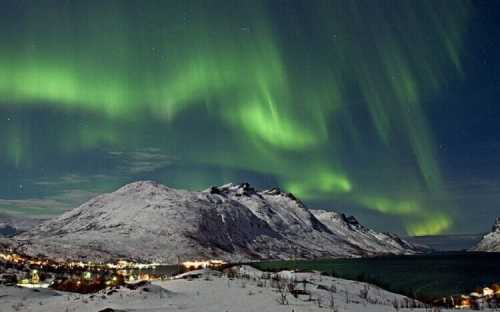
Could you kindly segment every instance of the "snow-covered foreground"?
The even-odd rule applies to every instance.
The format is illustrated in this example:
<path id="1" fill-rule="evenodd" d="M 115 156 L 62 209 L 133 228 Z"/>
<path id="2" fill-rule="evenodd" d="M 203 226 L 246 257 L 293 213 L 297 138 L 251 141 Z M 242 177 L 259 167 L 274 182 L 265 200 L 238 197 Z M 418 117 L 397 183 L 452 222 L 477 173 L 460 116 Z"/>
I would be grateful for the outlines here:
<path id="1" fill-rule="evenodd" d="M 300 295 L 296 299 L 288 293 L 284 305 L 282 293 L 269 279 L 261 279 L 263 273 L 254 269 L 242 268 L 242 273 L 246 274 L 245 278 L 240 277 L 231 279 L 226 276 L 205 275 L 200 278 L 190 280 L 182 279 L 167 281 L 157 281 L 134 290 L 123 288 L 113 291 L 107 290 L 94 294 L 80 294 L 59 292 L 45 289 L 37 291 L 30 289 L 0 286 L 0 311 L 90 311 L 94 312 L 109 308 L 119 311 L 203 311 L 207 312 L 242 311 L 270 312 L 275 311 L 367 311 L 372 312 L 381 311 L 396 311 L 394 304 L 405 306 L 412 301 L 409 298 L 386 291 L 372 285 L 353 281 L 323 276 L 318 273 L 303 273 L 281 272 L 282 277 L 296 279 L 296 289 L 303 289 L 304 283 L 299 281 L 306 280 L 305 288 L 312 295 Z M 419 309 L 399 308 L 399 311 L 432 311 L 423 308 Z"/>

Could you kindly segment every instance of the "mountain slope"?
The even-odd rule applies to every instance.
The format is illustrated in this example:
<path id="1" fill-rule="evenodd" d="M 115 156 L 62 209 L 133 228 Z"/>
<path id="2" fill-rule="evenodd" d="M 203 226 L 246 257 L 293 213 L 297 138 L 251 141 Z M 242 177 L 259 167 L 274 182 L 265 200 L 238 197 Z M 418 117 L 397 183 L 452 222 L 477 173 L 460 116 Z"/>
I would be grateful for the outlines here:
<path id="1" fill-rule="evenodd" d="M 476 251 L 499 252 L 500 252 L 500 217 L 497 217 L 494 225 L 491 232 L 485 235 L 474 249 Z"/>
<path id="2" fill-rule="evenodd" d="M 202 192 L 194 192 L 170 188 L 151 181 L 140 181 L 126 185 L 113 193 L 101 195 L 76 208 L 42 224 L 29 232 L 15 236 L 22 252 L 33 255 L 44 255 L 52 258 L 108 261 L 119 258 L 176 263 L 178 259 L 209 258 L 220 258 L 231 261 L 239 261 L 253 259 L 282 259 L 296 257 L 305 258 L 328 257 L 347 257 L 371 255 L 386 253 L 416 253 L 418 248 L 395 237 L 370 231 L 364 228 L 351 226 L 339 231 L 331 225 L 324 224 L 294 196 L 275 189 L 258 192 L 247 184 L 235 185 L 231 184 L 211 188 Z"/>
<path id="3" fill-rule="evenodd" d="M 422 245 L 413 244 L 400 238 L 396 235 L 391 233 L 383 233 L 377 232 L 362 225 L 352 216 L 346 217 L 345 215 L 330 211 L 320 210 L 311 210 L 312 213 L 337 236 L 342 237 L 351 242 L 364 251 L 375 254 L 385 251 L 387 253 L 401 254 L 412 253 L 416 250 L 426 251 L 428 249 Z"/>

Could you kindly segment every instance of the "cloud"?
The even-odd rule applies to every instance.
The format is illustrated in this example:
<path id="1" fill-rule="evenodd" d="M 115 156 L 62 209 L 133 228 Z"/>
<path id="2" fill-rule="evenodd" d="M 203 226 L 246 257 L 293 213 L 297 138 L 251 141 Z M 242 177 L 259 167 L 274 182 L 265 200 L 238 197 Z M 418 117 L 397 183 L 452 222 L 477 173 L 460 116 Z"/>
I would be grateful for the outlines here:
<path id="1" fill-rule="evenodd" d="M 84 202 L 97 195 L 98 193 L 82 190 L 69 189 L 71 190 L 64 190 L 57 194 L 45 197 L 37 197 L 22 199 L 0 199 L 0 211 L 3 212 L 14 215 L 29 215 L 33 217 L 46 217 L 61 213 L 71 208 L 78 206 Z"/>
<path id="2" fill-rule="evenodd" d="M 47 178 L 34 181 L 33 184 L 41 186 L 65 186 L 65 187 L 78 185 L 91 182 L 92 180 L 99 179 L 106 179 L 111 177 L 103 174 L 95 174 L 87 175 L 75 174 L 73 173 L 49 179 Z"/>
<path id="3" fill-rule="evenodd" d="M 110 191 L 129 180 L 133 175 L 147 174 L 172 165 L 176 159 L 172 156 L 162 153 L 160 149 L 154 148 L 146 148 L 134 151 L 111 151 L 105 152 L 115 165 L 104 173 L 77 173 L 73 172 L 57 176 L 37 178 L 23 184 L 32 184 L 34 192 L 30 194 L 24 194 L 26 198 L 18 198 L 12 199 L 0 198 L 0 211 L 13 215 L 28 215 L 32 217 L 45 217 L 60 214 L 67 210 L 78 206 L 101 193 Z M 46 194 L 45 197 L 38 194 Z"/>
<path id="4" fill-rule="evenodd" d="M 152 172 L 165 167 L 171 166 L 175 162 L 176 158 L 170 155 L 162 153 L 160 149 L 154 148 L 146 148 L 135 151 L 128 152 L 120 151 L 111 151 L 107 154 L 114 159 L 118 160 L 120 164 L 118 168 L 122 171 L 132 174 L 140 174 Z"/>

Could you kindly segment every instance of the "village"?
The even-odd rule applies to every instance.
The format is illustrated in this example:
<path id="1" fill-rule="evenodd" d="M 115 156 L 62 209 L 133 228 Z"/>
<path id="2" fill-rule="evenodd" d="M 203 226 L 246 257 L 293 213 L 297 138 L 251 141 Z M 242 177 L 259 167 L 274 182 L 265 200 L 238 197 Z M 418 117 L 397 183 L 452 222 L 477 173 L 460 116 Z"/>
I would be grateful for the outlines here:
<path id="1" fill-rule="evenodd" d="M 113 263 L 106 263 L 74 261 L 59 262 L 47 259 L 41 259 L 18 254 L 11 250 L 0 253 L 0 283 L 9 286 L 17 286 L 27 288 L 50 288 L 63 291 L 82 293 L 92 293 L 110 287 L 127 284 L 131 285 L 139 282 L 161 280 L 167 280 L 176 275 L 190 271 L 209 268 L 214 269 L 221 268 L 227 264 L 221 260 L 194 260 L 179 262 L 175 265 L 156 263 L 141 263 L 124 260 L 119 260 Z"/>
<path id="2" fill-rule="evenodd" d="M 469 294 L 463 294 L 452 296 L 438 300 L 434 303 L 444 306 L 457 309 L 464 309 L 483 310 L 486 308 L 495 309 L 500 307 L 500 285 L 496 283 L 489 286 L 490 287 L 477 288 Z"/>

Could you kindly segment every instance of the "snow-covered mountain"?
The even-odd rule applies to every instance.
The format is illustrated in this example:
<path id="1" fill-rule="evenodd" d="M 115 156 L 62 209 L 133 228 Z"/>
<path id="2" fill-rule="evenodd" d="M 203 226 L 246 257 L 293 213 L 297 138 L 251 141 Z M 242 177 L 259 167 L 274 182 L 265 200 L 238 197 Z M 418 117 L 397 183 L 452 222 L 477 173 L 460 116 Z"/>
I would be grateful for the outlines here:
<path id="1" fill-rule="evenodd" d="M 247 184 L 229 184 L 199 192 L 174 189 L 149 181 L 139 181 L 125 186 L 112 193 L 101 195 L 66 213 L 16 237 L 21 252 L 33 255 L 44 255 L 52 258 L 87 259 L 106 261 L 121 258 L 172 263 L 182 260 L 200 258 L 220 258 L 231 261 L 238 261 L 254 259 L 271 259 L 333 257 L 352 257 L 382 254 L 409 254 L 419 252 L 419 248 L 392 235 L 378 233 L 359 225 L 355 219 L 331 212 L 308 210 L 302 202 L 289 193 L 283 192 L 276 188 L 259 192 Z"/>
<path id="2" fill-rule="evenodd" d="M 485 235 L 474 249 L 476 251 L 499 252 L 500 252 L 500 217 L 497 217 L 494 225 L 491 232 Z"/>
<path id="3" fill-rule="evenodd" d="M 408 249 L 414 251 L 419 249 L 423 252 L 426 248 L 425 246 L 414 244 L 404 240 L 392 233 L 385 233 L 377 232 L 362 225 L 352 216 L 348 217 L 341 213 L 337 213 L 332 211 L 318 210 L 311 210 L 311 211 L 317 219 L 327 226 L 330 231 L 337 236 L 345 239 L 355 244 L 360 248 L 367 252 L 375 254 L 379 253 L 383 250 L 387 250 L 387 252 L 401 254 L 408 253 Z"/>

